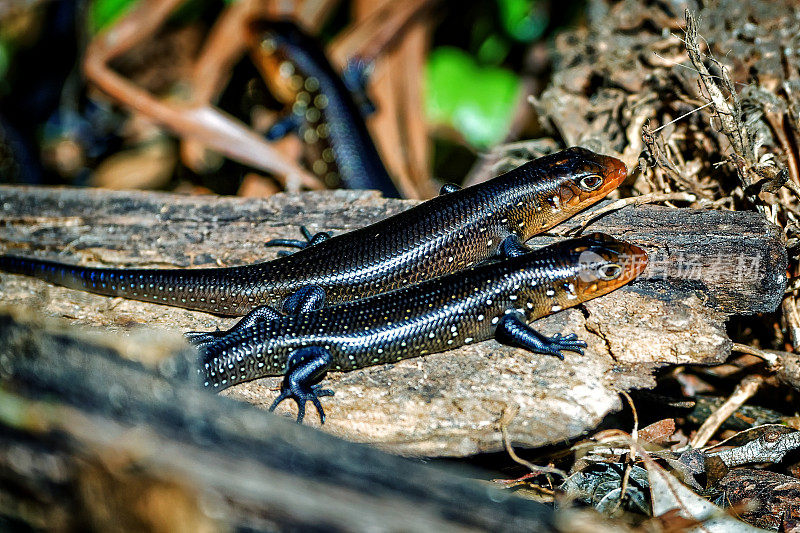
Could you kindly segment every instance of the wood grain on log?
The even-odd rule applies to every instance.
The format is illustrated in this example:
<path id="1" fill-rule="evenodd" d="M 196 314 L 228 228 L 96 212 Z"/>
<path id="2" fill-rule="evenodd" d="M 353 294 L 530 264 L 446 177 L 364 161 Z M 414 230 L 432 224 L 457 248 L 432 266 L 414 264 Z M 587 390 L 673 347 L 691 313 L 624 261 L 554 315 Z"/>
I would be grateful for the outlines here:
<path id="1" fill-rule="evenodd" d="M 201 389 L 191 367 L 194 355 L 176 334 L 140 335 L 135 344 L 117 345 L 121 336 L 82 332 L 33 318 L 0 314 L 0 529 L 45 529 L 49 531 L 261 531 L 313 529 L 339 531 L 474 531 L 479 530 L 554 531 L 552 509 L 464 477 L 480 477 L 479 471 L 434 468 L 381 452 L 366 446 L 350 443 Z M 122 358 L 163 350 L 165 345 L 184 345 L 184 353 L 157 366 L 157 371 Z"/>
<path id="2" fill-rule="evenodd" d="M 603 231 L 646 247 L 652 262 L 643 276 L 623 290 L 536 322 L 544 333 L 575 332 L 589 343 L 586 355 L 568 354 L 564 362 L 487 342 L 446 352 L 347 373 L 331 374 L 328 382 L 337 395 L 325 403 L 329 418 L 324 430 L 352 440 L 372 443 L 392 451 L 407 454 L 456 456 L 501 449 L 497 420 L 506 406 L 518 405 L 519 413 L 507 429 L 514 443 L 535 447 L 578 436 L 596 426 L 607 413 L 620 407 L 618 391 L 653 386 L 652 370 L 667 364 L 708 364 L 722 362 L 730 352 L 724 324 L 729 315 L 769 311 L 777 305 L 784 291 L 786 256 L 780 232 L 756 213 L 691 210 L 641 206 L 606 215 L 589 226 L 586 231 Z M 266 200 L 184 196 L 153 193 L 0 187 L 0 249 L 79 264 L 174 267 L 245 264 L 273 258 L 276 252 L 262 246 L 270 238 L 298 236 L 297 226 L 304 224 L 313 232 L 327 230 L 337 233 L 359 227 L 414 205 L 411 201 L 387 200 L 368 192 L 340 191 L 275 196 Z M 64 316 L 77 323 L 129 333 L 141 326 L 179 331 L 228 327 L 233 321 L 202 313 L 66 290 L 19 276 L 1 275 L 0 297 L 50 316 Z M 225 394 L 262 406 L 270 405 L 280 378 L 269 378 L 234 387 Z M 546 244 L 552 237 L 535 238 L 532 244 Z"/>

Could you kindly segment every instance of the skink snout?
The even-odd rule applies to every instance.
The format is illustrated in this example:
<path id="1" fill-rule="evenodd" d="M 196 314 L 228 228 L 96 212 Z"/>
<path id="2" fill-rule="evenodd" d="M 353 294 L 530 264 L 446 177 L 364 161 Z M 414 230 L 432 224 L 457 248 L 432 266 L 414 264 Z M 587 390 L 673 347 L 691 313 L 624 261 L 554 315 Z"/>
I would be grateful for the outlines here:
<path id="1" fill-rule="evenodd" d="M 573 251 L 577 256 L 578 271 L 577 275 L 581 289 L 593 297 L 607 293 L 632 281 L 643 272 L 647 265 L 647 254 L 645 250 L 631 243 L 619 240 L 607 235 L 599 233 L 592 233 L 577 240 Z"/>
<path id="2" fill-rule="evenodd" d="M 597 157 L 601 160 L 599 162 L 604 170 L 605 176 L 605 185 L 607 188 L 607 192 L 617 188 L 627 178 L 628 170 L 624 162 L 612 156 L 601 155 Z"/>

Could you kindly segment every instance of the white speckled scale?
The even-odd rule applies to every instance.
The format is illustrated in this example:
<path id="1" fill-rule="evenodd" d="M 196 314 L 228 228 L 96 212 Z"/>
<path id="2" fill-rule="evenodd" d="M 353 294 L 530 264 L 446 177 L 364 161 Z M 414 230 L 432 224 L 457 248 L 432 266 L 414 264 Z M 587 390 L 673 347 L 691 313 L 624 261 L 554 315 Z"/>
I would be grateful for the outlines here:
<path id="1" fill-rule="evenodd" d="M 609 292 L 634 279 L 646 264 L 646 254 L 638 247 L 599 233 L 560 243 L 526 254 L 363 299 L 313 311 L 261 321 L 247 328 L 235 328 L 203 347 L 202 371 L 207 386 L 218 389 L 263 376 L 284 374 L 290 354 L 301 348 L 313 346 L 326 350 L 332 358 L 329 370 L 345 371 L 446 350 L 469 343 L 494 338 L 506 314 L 530 321 Z"/>
<path id="2" fill-rule="evenodd" d="M 614 158 L 597 154 L 582 148 L 573 148 L 530 162 L 482 184 L 438 196 L 406 211 L 358 230 L 337 236 L 273 261 L 228 268 L 170 269 L 122 269 L 73 266 L 56 262 L 0 255 L 0 270 L 32 276 L 54 284 L 101 294 L 211 312 L 221 315 L 240 316 L 259 306 L 278 305 L 288 296 L 304 286 L 315 285 L 324 289 L 328 303 L 351 301 L 457 271 L 493 256 L 506 238 L 514 237 L 523 242 L 542 230 L 552 226 L 602 198 L 622 181 L 626 174 L 625 164 Z M 558 211 L 548 198 L 560 197 Z"/>

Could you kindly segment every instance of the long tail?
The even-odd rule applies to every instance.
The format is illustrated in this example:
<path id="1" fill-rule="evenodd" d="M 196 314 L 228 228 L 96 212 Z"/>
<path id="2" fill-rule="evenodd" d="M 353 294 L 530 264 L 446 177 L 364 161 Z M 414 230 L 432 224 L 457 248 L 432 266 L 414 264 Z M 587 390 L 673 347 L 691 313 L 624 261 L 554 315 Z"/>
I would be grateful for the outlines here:
<path id="1" fill-rule="evenodd" d="M 262 302 L 250 300 L 241 296 L 242 288 L 231 282 L 217 269 L 125 269 L 76 266 L 50 261 L 4 255 L 0 255 L 0 271 L 29 276 L 60 286 L 110 296 L 116 296 L 233 316 L 241 315 Z"/>

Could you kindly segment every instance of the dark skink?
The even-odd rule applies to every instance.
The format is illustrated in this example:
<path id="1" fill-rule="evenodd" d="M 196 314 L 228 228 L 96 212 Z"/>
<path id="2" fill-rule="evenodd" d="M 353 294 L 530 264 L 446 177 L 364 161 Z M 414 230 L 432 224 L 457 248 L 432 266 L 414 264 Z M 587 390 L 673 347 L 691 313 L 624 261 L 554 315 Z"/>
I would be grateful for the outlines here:
<path id="1" fill-rule="evenodd" d="M 83 267 L 48 261 L 0 255 L 0 270 L 35 277 L 55 284 L 105 295 L 123 297 L 232 316 L 240 316 L 261 305 L 280 305 L 287 296 L 308 285 L 317 286 L 324 290 L 328 304 L 347 301 L 382 292 L 459 270 L 495 255 L 522 248 L 522 242 L 603 198 L 625 178 L 626 168 L 621 161 L 580 148 L 573 148 L 530 162 L 494 179 L 465 189 L 448 192 L 403 212 L 366 227 L 325 240 L 292 254 L 272 261 L 237 267 L 185 269 L 128 269 Z"/>
<path id="2" fill-rule="evenodd" d="M 243 321 L 226 332 L 188 334 L 202 352 L 201 372 L 206 386 L 217 390 L 259 377 L 286 374 L 280 395 L 273 408 L 283 399 L 294 398 L 300 407 L 299 420 L 303 418 L 305 401 L 312 401 L 323 416 L 318 396 L 331 394 L 317 385 L 327 370 L 348 371 L 372 365 L 388 363 L 494 338 L 502 343 L 561 357 L 561 349 L 581 352 L 585 344 L 573 335 L 546 337 L 529 328 L 528 322 L 607 293 L 633 280 L 646 266 L 647 254 L 637 246 L 600 234 L 592 234 L 507 259 L 356 301 L 314 310 L 321 295 L 309 291 L 296 302 L 298 313 L 284 316 L 270 308 L 263 309 L 259 321 Z"/>
<path id="3" fill-rule="evenodd" d="M 319 42 L 288 20 L 251 23 L 250 38 L 253 59 L 276 97 L 291 108 L 289 112 L 267 135 L 273 140 L 294 129 L 305 145 L 307 163 L 311 170 L 330 187 L 334 188 L 341 184 L 350 189 L 377 189 L 387 197 L 401 197 L 392 181 L 369 134 L 360 110 L 350 91 L 328 61 Z"/>

